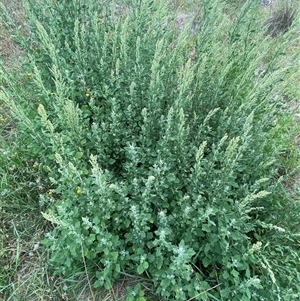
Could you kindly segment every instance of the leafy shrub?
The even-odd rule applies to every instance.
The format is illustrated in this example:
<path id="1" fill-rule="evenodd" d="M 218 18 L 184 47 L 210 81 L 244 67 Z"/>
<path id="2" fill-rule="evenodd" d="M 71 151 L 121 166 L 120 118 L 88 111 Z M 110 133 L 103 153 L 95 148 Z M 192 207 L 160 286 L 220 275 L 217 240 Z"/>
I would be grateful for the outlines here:
<path id="1" fill-rule="evenodd" d="M 44 243 L 52 252 L 51 261 L 56 274 L 69 274 L 78 269 L 87 268 L 96 278 L 93 287 L 105 286 L 108 290 L 124 271 L 147 275 L 152 279 L 155 293 L 168 300 L 297 300 L 299 296 L 299 257 L 296 235 L 291 232 L 297 227 L 297 217 L 285 216 L 280 209 L 296 210 L 297 202 L 290 207 L 288 198 L 284 199 L 283 178 L 278 176 L 280 166 L 279 155 L 282 139 L 276 124 L 286 112 L 282 99 L 291 81 L 284 80 L 288 73 L 284 65 L 283 48 L 285 43 L 275 47 L 269 38 L 264 37 L 259 22 L 254 18 L 257 7 L 247 3 L 235 20 L 229 20 L 224 13 L 221 1 L 204 1 L 195 34 L 190 29 L 195 19 L 180 30 L 176 24 L 176 15 L 170 12 L 168 1 L 147 1 L 120 3 L 105 1 L 101 6 L 93 1 L 46 1 L 30 0 L 28 12 L 31 21 L 32 35 L 28 50 L 31 57 L 28 88 L 32 96 L 29 103 L 8 91 L 2 91 L 2 97 L 11 107 L 19 121 L 20 130 L 29 151 L 48 181 L 49 191 L 39 197 L 44 217 L 53 223 L 54 230 L 46 234 Z M 129 290 L 127 300 L 146 300 L 143 287 L 139 285 Z M 14 83 L 12 78 L 6 84 Z"/>

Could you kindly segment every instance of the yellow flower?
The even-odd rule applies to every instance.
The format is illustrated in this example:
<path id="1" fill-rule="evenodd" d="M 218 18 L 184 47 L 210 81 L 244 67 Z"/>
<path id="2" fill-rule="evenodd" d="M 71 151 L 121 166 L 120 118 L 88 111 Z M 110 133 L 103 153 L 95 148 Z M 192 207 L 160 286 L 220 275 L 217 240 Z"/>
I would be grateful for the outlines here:
<path id="1" fill-rule="evenodd" d="M 81 189 L 78 187 L 76 190 L 77 195 L 78 194 L 81 194 Z"/>
<path id="2" fill-rule="evenodd" d="M 36 161 L 32 166 L 33 168 L 37 168 L 38 163 L 37 165 Z"/>
<path id="3" fill-rule="evenodd" d="M 28 72 L 27 75 L 29 77 L 33 74 L 30 72 Z"/>
<path id="4" fill-rule="evenodd" d="M 88 92 L 86 92 L 85 95 L 86 97 L 90 97 L 90 93 Z"/>
<path id="5" fill-rule="evenodd" d="M 53 96 L 54 94 L 54 92 L 52 92 L 51 91 L 50 96 Z"/>
<path id="6" fill-rule="evenodd" d="M 53 193 L 52 189 L 51 191 L 50 189 L 47 193 L 49 194 L 47 195 L 52 195 Z"/>

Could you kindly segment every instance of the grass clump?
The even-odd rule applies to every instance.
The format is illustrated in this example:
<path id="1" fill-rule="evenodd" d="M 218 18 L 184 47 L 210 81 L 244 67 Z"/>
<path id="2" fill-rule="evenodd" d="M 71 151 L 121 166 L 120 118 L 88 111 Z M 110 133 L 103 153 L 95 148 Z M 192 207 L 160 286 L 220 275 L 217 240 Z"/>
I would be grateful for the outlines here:
<path id="1" fill-rule="evenodd" d="M 285 1 L 276 1 L 272 9 L 271 15 L 267 20 L 265 23 L 267 27 L 268 28 L 267 33 L 274 37 L 275 36 L 281 35 L 287 32 L 292 25 L 296 18 L 298 13 L 299 7 L 299 6 L 296 1 L 292 0 L 289 0 Z"/>
<path id="2" fill-rule="evenodd" d="M 289 34 L 279 46 L 261 30 L 262 24 L 255 16 L 259 7 L 248 1 L 237 16 L 229 18 L 224 12 L 228 9 L 219 1 L 204 1 L 195 17 L 190 19 L 184 27 L 178 25 L 176 11 L 169 10 L 173 3 L 167 1 L 113 2 L 104 0 L 101 6 L 92 1 L 49 1 L 29 0 L 27 4 L 31 30 L 30 43 L 25 44 L 30 59 L 27 64 L 26 91 L 18 93 L 15 79 L 3 72 L 4 87 L 1 91 L 1 98 L 13 111 L 20 139 L 25 143 L 19 146 L 41 175 L 44 190 L 39 193 L 38 208 L 52 225 L 42 242 L 51 254 L 50 263 L 54 274 L 70 277 L 76 272 L 89 275 L 91 290 L 100 287 L 108 289 L 125 274 L 140 275 L 151 280 L 151 287 L 138 284 L 128 287 L 126 300 L 148 300 L 149 293 L 164 300 L 297 300 L 299 296 L 299 249 L 297 239 L 298 220 L 296 214 L 299 204 L 291 201 L 283 185 L 286 174 L 279 174 L 285 160 L 279 160 L 286 150 L 282 127 L 289 127 L 285 99 L 293 85 L 284 54 L 285 47 L 289 45 Z M 276 125 L 281 121 L 280 130 Z"/>

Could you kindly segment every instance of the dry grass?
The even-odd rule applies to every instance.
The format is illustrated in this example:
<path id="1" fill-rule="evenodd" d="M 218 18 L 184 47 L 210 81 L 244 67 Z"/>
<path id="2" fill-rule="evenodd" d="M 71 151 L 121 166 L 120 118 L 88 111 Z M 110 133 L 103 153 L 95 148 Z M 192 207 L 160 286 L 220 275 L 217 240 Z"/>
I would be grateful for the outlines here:
<path id="1" fill-rule="evenodd" d="M 0 48 L 0 57 L 5 67 L 16 69 L 20 66 L 20 59 L 22 56 L 22 50 L 20 46 L 16 42 L 13 38 L 12 33 L 17 27 L 20 33 L 25 35 L 27 31 L 27 27 L 26 16 L 24 8 L 21 1 L 15 0 L 2 0 L 2 4 L 3 4 L 7 11 L 7 15 L 9 16 L 10 20 L 5 21 L 5 17 L 0 24 L 0 41 L 1 39 Z"/>
<path id="2" fill-rule="evenodd" d="M 285 1 L 280 0 L 282 1 L 277 1 L 272 5 L 271 10 L 271 15 L 266 21 L 265 25 L 267 26 L 268 30 L 268 34 L 274 37 L 284 34 L 288 31 L 297 17 L 298 11 L 298 4 L 296 4 L 296 1 L 292 0 L 283 0 Z"/>
<path id="3" fill-rule="evenodd" d="M 1 58 L 5 65 L 9 67 L 18 63 L 22 52 L 20 48 L 13 40 L 11 36 L 7 31 L 3 29 L 3 25 L 1 29 L 0 27 L 1 43 L 0 48 Z"/>

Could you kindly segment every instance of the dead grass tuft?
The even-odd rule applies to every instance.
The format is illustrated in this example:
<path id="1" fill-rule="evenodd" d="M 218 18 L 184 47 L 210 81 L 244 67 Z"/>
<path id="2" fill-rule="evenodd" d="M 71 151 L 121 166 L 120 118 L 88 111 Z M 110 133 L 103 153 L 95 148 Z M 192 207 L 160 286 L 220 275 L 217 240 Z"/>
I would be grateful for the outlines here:
<path id="1" fill-rule="evenodd" d="M 22 57 L 23 53 L 21 48 L 14 39 L 12 33 L 18 28 L 20 34 L 24 35 L 28 32 L 27 27 L 26 15 L 24 7 L 22 1 L 10 0 L 3 0 L 2 2 L 9 16 L 11 22 L 10 22 L 9 26 L 5 26 L 4 22 L 0 22 L 0 41 L 1 39 L 0 48 L 0 59 L 3 63 L 4 67 L 16 69 L 20 66 L 20 58 Z M 2 16 L 1 17 L 2 20 L 5 20 L 5 12 L 1 12 Z"/>

